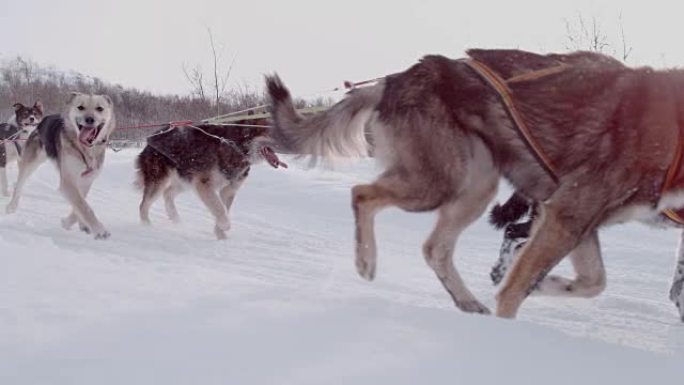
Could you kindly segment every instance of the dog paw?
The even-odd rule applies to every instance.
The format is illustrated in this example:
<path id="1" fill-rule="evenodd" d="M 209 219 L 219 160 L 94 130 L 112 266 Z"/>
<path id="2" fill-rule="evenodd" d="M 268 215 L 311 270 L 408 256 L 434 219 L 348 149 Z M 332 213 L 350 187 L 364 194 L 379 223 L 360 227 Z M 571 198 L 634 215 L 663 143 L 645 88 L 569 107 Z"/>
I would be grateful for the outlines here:
<path id="1" fill-rule="evenodd" d="M 483 304 L 476 300 L 470 300 L 466 301 L 461 301 L 455 303 L 458 308 L 463 311 L 469 313 L 477 313 L 486 315 L 490 315 L 491 311 Z"/>
<path id="2" fill-rule="evenodd" d="M 111 235 L 111 233 L 106 230 L 102 230 L 102 231 L 97 232 L 94 237 L 97 240 L 103 240 L 108 239 Z"/>
<path id="3" fill-rule="evenodd" d="M 79 223 L 79 230 L 85 233 L 86 234 L 90 234 L 91 232 L 90 228 L 86 225 L 82 223 Z M 103 232 L 108 234 L 107 231 L 106 230 Z M 108 236 L 110 235 L 106 235 Z"/>
<path id="4" fill-rule="evenodd" d="M 669 296 L 671 301 L 675 304 L 682 320 L 684 323 L 684 294 L 683 290 L 684 282 L 684 278 L 674 281 L 671 287 Z"/>
<path id="5" fill-rule="evenodd" d="M 358 274 L 363 278 L 369 281 L 374 280 L 376 269 L 376 264 L 374 259 L 359 257 L 357 257 L 355 263 Z"/>
<path id="6" fill-rule="evenodd" d="M 226 232 L 222 229 L 217 226 L 215 226 L 214 232 L 218 240 L 226 240 L 227 238 Z"/>
<path id="7" fill-rule="evenodd" d="M 224 231 L 226 231 L 230 230 L 231 226 L 230 220 L 227 218 L 221 218 L 216 221 L 216 227 Z"/>

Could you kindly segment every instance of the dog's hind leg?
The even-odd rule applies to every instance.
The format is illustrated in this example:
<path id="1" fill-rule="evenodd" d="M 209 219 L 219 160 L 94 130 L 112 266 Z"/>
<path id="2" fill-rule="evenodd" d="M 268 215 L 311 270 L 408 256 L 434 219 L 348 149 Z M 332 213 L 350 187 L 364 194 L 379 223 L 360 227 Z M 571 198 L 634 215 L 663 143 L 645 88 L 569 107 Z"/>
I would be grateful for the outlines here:
<path id="1" fill-rule="evenodd" d="M 10 201 L 6 207 L 6 212 L 9 214 L 16 212 L 23 189 L 26 182 L 31 175 L 47 158 L 45 152 L 40 148 L 40 144 L 35 141 L 29 141 L 25 148 L 19 164 L 19 169 L 17 181 Z"/>
<path id="2" fill-rule="evenodd" d="M 677 249 L 677 258 L 674 275 L 670 292 L 670 299 L 677 307 L 681 319 L 684 323 L 684 292 L 683 288 L 684 284 L 684 230 L 681 231 L 679 243 Z"/>
<path id="3" fill-rule="evenodd" d="M 0 167 L 0 190 L 2 195 L 5 196 L 9 196 L 8 183 L 6 169 L 5 167 Z"/>
<path id="4" fill-rule="evenodd" d="M 177 195 L 181 193 L 183 189 L 179 183 L 171 182 L 169 186 L 164 190 L 163 195 L 165 206 L 165 210 L 169 219 L 175 223 L 179 223 L 180 219 L 175 203 L 175 199 Z"/>
<path id="5" fill-rule="evenodd" d="M 569 297 L 579 297 L 588 298 L 595 297 L 603 291 L 606 285 L 606 274 L 601 255 L 598 234 L 596 230 L 585 237 L 571 253 L 569 256 L 577 275 L 575 279 L 570 279 L 554 275 L 550 275 L 546 277 L 538 284 L 533 293 L 541 295 Z"/>
<path id="6" fill-rule="evenodd" d="M 213 185 L 209 177 L 198 177 L 196 181 L 194 181 L 194 185 L 199 197 L 209 210 L 215 219 L 215 225 L 214 232 L 218 239 L 226 239 L 225 231 L 229 230 L 230 226 L 230 222 L 228 218 L 223 204 L 221 200 L 214 189 Z"/>
<path id="7" fill-rule="evenodd" d="M 162 190 L 164 183 L 158 181 L 154 181 L 156 182 L 145 183 L 143 190 L 143 197 L 139 206 L 139 213 L 140 219 L 143 224 L 150 224 L 149 211 L 152 205 L 156 200 L 159 196 Z"/>
<path id="8" fill-rule="evenodd" d="M 441 206 L 438 212 L 439 216 L 435 228 L 423 247 L 424 255 L 427 263 L 433 270 L 451 297 L 458 308 L 466 312 L 474 312 L 486 314 L 491 312 L 476 299 L 474 295 L 469 291 L 453 263 L 453 256 L 457 239 L 463 230 L 483 214 L 488 203 L 493 199 L 497 189 L 498 175 L 492 174 L 482 176 L 477 185 L 466 187 L 456 201 Z"/>
<path id="9" fill-rule="evenodd" d="M 385 207 L 395 204 L 395 195 L 388 189 L 380 185 L 381 179 L 374 184 L 362 185 L 353 186 L 352 191 L 352 206 L 355 218 L 356 228 L 355 234 L 356 242 L 356 256 L 355 263 L 358 274 L 362 277 L 368 280 L 374 280 L 376 270 L 377 248 L 374 227 L 374 218 L 378 211 Z"/>

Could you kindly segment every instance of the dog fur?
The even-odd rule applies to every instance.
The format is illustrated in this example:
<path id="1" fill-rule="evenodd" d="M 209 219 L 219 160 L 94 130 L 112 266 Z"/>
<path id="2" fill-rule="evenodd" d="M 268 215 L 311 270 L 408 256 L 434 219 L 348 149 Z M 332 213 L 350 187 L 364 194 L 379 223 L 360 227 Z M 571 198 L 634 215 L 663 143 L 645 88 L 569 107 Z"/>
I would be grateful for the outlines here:
<path id="1" fill-rule="evenodd" d="M 490 222 L 496 227 L 505 229 L 499 257 L 490 275 L 494 284 L 498 285 L 505 276 L 506 272 L 515 259 L 517 253 L 527 240 L 536 214 L 536 203 L 530 201 L 515 192 L 503 205 L 496 205 L 490 212 Z M 684 230 L 680 234 L 678 246 L 675 254 L 676 260 L 673 279 L 669 293 L 669 298 L 677 307 L 681 319 L 684 323 Z M 662 214 L 652 220 L 643 222 L 651 227 L 683 229 L 682 225 Z M 569 282 L 565 292 L 572 291 L 573 282 L 562 277 L 552 276 L 547 276 L 535 289 L 533 293 L 538 294 L 560 294 L 564 293 L 544 293 L 545 288 L 549 285 L 543 282 L 552 280 Z M 575 282 L 582 282 L 587 279 L 579 276 L 574 279 Z M 528 214 L 527 220 L 519 221 Z M 605 283 L 605 275 L 600 279 Z M 684 215 L 680 210 L 679 215 Z"/>
<path id="2" fill-rule="evenodd" d="M 423 247 L 425 258 L 461 310 L 488 312 L 466 287 L 452 261 L 456 241 L 461 232 L 483 213 L 496 193 L 499 177 L 504 176 L 519 192 L 542 204 L 530 238 L 522 250 L 497 296 L 497 316 L 513 318 L 529 292 L 563 257 L 569 254 L 579 275 L 589 277 L 589 290 L 602 291 L 600 277 L 604 275 L 598 236 L 599 225 L 656 217 L 663 209 L 684 207 L 684 172 L 677 175 L 668 192 L 660 192 L 682 136 L 684 99 L 684 70 L 658 71 L 648 68 L 633 69 L 611 64 L 615 60 L 576 62 L 555 74 L 509 85 L 518 108 L 528 123 L 537 142 L 554 165 L 559 180 L 556 184 L 527 148 L 502 105 L 499 95 L 464 62 L 440 56 L 427 56 L 406 71 L 386 77 L 373 86 L 354 90 L 329 110 L 307 118 L 296 114 L 289 92 L 276 76 L 267 79 L 275 125 L 273 135 L 285 149 L 324 158 L 361 154 L 368 150 L 362 134 L 367 125 L 375 138 L 375 153 L 386 169 L 374 183 L 352 188 L 352 205 L 356 222 L 356 263 L 359 273 L 368 280 L 375 276 L 376 246 L 373 225 L 375 213 L 391 205 L 410 211 L 438 211 L 437 225 Z M 532 64 L 545 68 L 558 65 L 558 55 L 539 55 L 512 50 L 473 50 L 468 53 L 506 78 L 527 70 Z M 568 288 L 563 282 L 557 289 Z"/>
<path id="3" fill-rule="evenodd" d="M 8 163 L 15 160 L 19 161 L 24 147 L 24 143 L 28 137 L 35 129 L 42 119 L 44 111 L 41 101 L 36 101 L 33 106 L 26 106 L 20 103 L 14 104 L 14 112 L 6 124 L 0 124 L 0 193 L 4 196 L 9 196 L 8 183 L 6 169 Z"/>
<path id="4" fill-rule="evenodd" d="M 230 226 L 228 215 L 235 196 L 247 177 L 251 165 L 264 157 L 273 167 L 284 166 L 266 144 L 269 140 L 266 127 L 238 127 L 204 124 L 206 125 L 177 127 L 172 130 L 167 127 L 157 134 L 148 138 L 147 145 L 137 158 L 138 179 L 137 183 L 143 190 L 143 197 L 139 208 L 141 222 L 150 224 L 149 211 L 154 201 L 163 193 L 168 218 L 175 222 L 180 219 L 174 201 L 175 197 L 189 186 L 193 188 L 215 219 L 214 232 L 218 239 L 225 239 Z"/>
<path id="5" fill-rule="evenodd" d="M 15 213 L 26 181 L 39 165 L 49 158 L 56 166 L 60 176 L 60 191 L 72 207 L 71 213 L 62 220 L 62 226 L 69 230 L 77 221 L 84 232 L 93 234 L 96 239 L 105 239 L 110 235 L 87 202 L 86 198 L 93 182 L 100 173 L 104 162 L 107 142 L 116 125 L 112 100 L 106 95 L 72 93 L 62 113 L 45 117 L 36 130 L 29 136 L 19 166 L 19 176 L 12 198 L 6 208 L 7 213 Z"/>

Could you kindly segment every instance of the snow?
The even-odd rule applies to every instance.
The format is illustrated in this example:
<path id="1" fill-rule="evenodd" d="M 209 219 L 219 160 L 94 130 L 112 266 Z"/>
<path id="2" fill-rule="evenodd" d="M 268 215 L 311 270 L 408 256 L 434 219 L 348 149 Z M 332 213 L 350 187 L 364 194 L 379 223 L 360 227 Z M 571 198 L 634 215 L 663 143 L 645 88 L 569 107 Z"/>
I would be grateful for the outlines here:
<path id="1" fill-rule="evenodd" d="M 532 297 L 525 302 L 516 322 L 458 312 L 420 255 L 421 245 L 433 226 L 434 214 L 408 214 L 395 209 L 381 213 L 376 221 L 379 253 L 378 277 L 369 284 L 356 275 L 353 260 L 353 224 L 349 201 L 349 186 L 371 180 L 378 171 L 369 159 L 347 163 L 334 170 L 308 170 L 290 159 L 287 171 L 256 166 L 236 199 L 231 215 L 233 226 L 227 241 L 215 241 L 210 214 L 191 192 L 177 198 L 182 222 L 175 225 L 165 218 L 161 201 L 152 208 L 153 227 L 139 225 L 137 208 L 141 194 L 132 187 L 134 150 L 108 153 L 105 167 L 88 200 L 113 237 L 99 242 L 75 230 L 64 231 L 58 221 L 69 209 L 56 190 L 57 176 L 52 165 L 43 165 L 28 183 L 17 214 L 0 216 L 0 384 L 411 384 L 420 383 L 481 384 L 578 383 L 661 383 L 681 378 L 684 353 L 684 328 L 667 296 L 673 269 L 677 232 L 631 224 L 608 228 L 601 233 L 608 278 L 608 290 L 594 300 Z M 493 309 L 495 291 L 487 275 L 496 258 L 501 236 L 481 219 L 461 237 L 457 249 L 456 265 L 475 294 Z M 499 197 L 504 200 L 511 191 L 503 185 Z M 558 268 L 569 275 L 567 263 Z M 9 200 L 0 197 L 1 207 Z"/>

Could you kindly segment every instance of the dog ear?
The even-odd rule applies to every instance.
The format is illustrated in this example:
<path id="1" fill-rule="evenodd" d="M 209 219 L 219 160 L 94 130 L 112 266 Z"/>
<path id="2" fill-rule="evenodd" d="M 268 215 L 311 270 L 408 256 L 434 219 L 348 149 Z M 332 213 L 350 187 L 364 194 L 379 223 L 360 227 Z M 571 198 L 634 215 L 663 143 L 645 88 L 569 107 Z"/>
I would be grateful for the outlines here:
<path id="1" fill-rule="evenodd" d="M 103 95 L 103 96 L 110 106 L 113 106 L 113 102 L 109 95 Z"/>
<path id="2" fill-rule="evenodd" d="M 44 110 L 42 109 L 44 108 L 42 102 L 43 101 L 37 100 L 36 101 L 34 104 L 34 108 L 40 111 L 41 115 L 42 114 Z"/>
<path id="3" fill-rule="evenodd" d="M 15 110 L 15 112 L 25 107 L 24 106 L 22 103 L 15 103 L 13 106 Z"/>
<path id="4" fill-rule="evenodd" d="M 67 104 L 71 103 L 71 100 L 72 102 L 74 98 L 83 94 L 80 92 L 71 91 L 70 96 L 67 102 Z"/>

